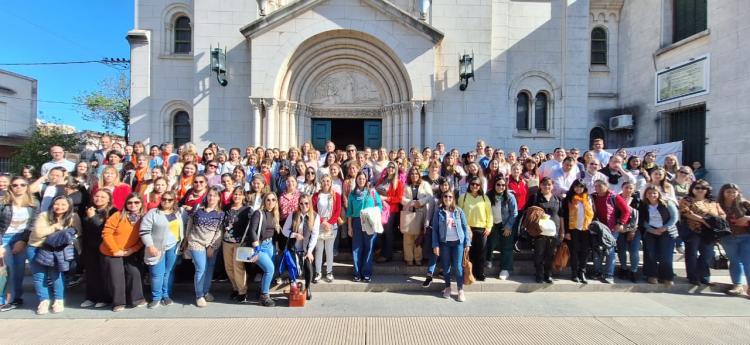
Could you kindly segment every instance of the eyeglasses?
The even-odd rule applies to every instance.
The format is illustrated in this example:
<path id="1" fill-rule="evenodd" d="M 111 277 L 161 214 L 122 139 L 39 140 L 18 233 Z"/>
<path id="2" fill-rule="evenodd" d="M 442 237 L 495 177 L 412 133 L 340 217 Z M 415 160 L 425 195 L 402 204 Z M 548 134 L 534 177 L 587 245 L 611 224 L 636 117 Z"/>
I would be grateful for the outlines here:
<path id="1" fill-rule="evenodd" d="M 130 205 L 139 205 L 142 203 L 139 201 L 129 201 L 125 204 Z"/>
<path id="2" fill-rule="evenodd" d="M 10 186 L 14 188 L 19 187 L 27 187 L 27 184 L 13 184 Z"/>
<path id="3" fill-rule="evenodd" d="M 161 201 L 164 202 L 172 202 L 176 199 L 170 198 L 162 198 Z"/>

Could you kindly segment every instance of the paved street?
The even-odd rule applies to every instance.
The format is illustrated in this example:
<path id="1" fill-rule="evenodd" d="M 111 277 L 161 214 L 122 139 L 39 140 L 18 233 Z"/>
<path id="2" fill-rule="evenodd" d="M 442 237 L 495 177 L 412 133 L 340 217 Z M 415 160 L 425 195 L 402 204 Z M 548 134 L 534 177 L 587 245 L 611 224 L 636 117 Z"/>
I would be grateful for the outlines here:
<path id="1" fill-rule="evenodd" d="M 276 308 L 263 308 L 256 305 L 240 305 L 227 303 L 223 297 L 203 310 L 189 304 L 190 295 L 178 295 L 176 305 L 155 310 L 132 309 L 116 314 L 106 310 L 86 310 L 75 307 L 80 301 L 80 295 L 70 295 L 67 310 L 60 315 L 35 316 L 30 308 L 0 314 L 0 344 L 159 344 L 252 343 L 257 338 L 268 344 L 288 344 L 297 342 L 307 344 L 456 344 L 547 343 L 551 344 L 588 343 L 604 344 L 643 343 L 705 344 L 712 343 L 750 343 L 750 300 L 713 293 L 691 294 L 598 292 L 489 293 L 467 293 L 467 303 L 444 299 L 432 293 L 317 293 L 305 308 L 287 308 L 282 298 Z"/>

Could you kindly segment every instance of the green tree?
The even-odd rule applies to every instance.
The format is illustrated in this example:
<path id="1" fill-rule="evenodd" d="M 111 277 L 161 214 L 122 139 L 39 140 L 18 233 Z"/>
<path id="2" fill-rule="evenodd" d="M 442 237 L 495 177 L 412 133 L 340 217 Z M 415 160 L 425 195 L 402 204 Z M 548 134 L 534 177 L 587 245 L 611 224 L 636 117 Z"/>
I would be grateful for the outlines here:
<path id="1" fill-rule="evenodd" d="M 122 131 L 122 132 L 127 143 L 129 137 L 130 107 L 130 98 L 129 79 L 125 73 L 121 73 L 115 78 L 109 78 L 100 82 L 100 89 L 95 91 L 88 92 L 76 97 L 76 101 L 82 104 L 83 119 L 99 122 L 108 130 L 113 131 Z"/>
<path id="2" fill-rule="evenodd" d="M 50 147 L 55 145 L 60 146 L 69 153 L 77 150 L 80 145 L 82 145 L 84 140 L 75 133 L 70 133 L 59 127 L 46 126 L 44 127 L 36 127 L 30 131 L 28 140 L 20 146 L 18 151 L 12 156 L 12 171 L 19 173 L 24 165 L 31 165 L 39 169 L 43 163 L 52 160 L 49 153 Z"/>

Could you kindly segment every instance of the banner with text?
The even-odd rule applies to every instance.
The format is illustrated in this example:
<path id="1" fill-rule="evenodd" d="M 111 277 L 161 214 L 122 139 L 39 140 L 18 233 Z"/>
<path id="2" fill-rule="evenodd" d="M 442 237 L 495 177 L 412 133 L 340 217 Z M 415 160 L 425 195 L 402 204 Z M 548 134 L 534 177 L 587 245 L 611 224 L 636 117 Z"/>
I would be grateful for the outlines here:
<path id="1" fill-rule="evenodd" d="M 625 148 L 628 157 L 635 155 L 642 158 L 648 152 L 653 152 L 656 156 L 656 161 L 658 165 L 662 166 L 666 156 L 672 154 L 677 157 L 678 162 L 682 162 L 682 141 L 676 141 L 678 142 L 673 142 L 653 145 Z M 617 149 L 605 150 L 613 154 L 614 154 Z"/>

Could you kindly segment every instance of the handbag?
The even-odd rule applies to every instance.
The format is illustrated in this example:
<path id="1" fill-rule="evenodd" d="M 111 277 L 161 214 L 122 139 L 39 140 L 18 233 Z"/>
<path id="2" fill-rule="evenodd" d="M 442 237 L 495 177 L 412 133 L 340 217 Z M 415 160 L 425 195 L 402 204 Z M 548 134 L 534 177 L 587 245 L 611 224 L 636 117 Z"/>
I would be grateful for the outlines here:
<path id="1" fill-rule="evenodd" d="M 423 212 L 419 211 L 400 211 L 400 230 L 402 234 L 413 235 L 419 235 L 423 227 Z"/>
<path id="2" fill-rule="evenodd" d="M 714 245 L 716 246 L 718 256 L 716 257 L 715 258 L 712 267 L 714 269 L 728 269 L 729 267 L 728 258 L 724 252 L 723 251 L 721 246 L 718 243 Z"/>
<path id="3" fill-rule="evenodd" d="M 473 266 L 467 255 L 464 255 L 462 263 L 464 276 L 464 285 L 469 285 L 473 284 L 476 280 L 472 272 Z"/>
<path id="4" fill-rule="evenodd" d="M 255 249 L 251 246 L 241 246 L 236 248 L 235 255 L 235 261 L 242 262 L 253 262 L 253 258 L 256 253 Z M 256 235 L 259 234 L 263 223 L 263 211 L 259 209 L 260 218 L 258 227 L 256 231 Z M 241 244 L 245 243 L 247 232 L 249 227 L 249 223 L 246 229 L 240 242 Z"/>
<path id="5" fill-rule="evenodd" d="M 570 256 L 568 245 L 564 241 L 559 247 L 554 257 L 553 262 L 553 271 L 558 272 L 562 271 L 566 267 L 567 267 Z"/>

